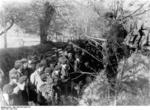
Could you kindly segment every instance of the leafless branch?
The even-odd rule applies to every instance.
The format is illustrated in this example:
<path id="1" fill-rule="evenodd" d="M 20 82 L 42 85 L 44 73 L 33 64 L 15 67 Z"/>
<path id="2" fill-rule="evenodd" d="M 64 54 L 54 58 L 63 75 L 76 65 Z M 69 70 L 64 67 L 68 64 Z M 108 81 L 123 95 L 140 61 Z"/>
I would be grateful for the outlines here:
<path id="1" fill-rule="evenodd" d="M 11 20 L 10 26 L 9 26 L 1 32 L 0 31 L 0 35 L 2 35 L 8 31 L 13 25 L 14 23 L 14 19 L 12 17 Z"/>
<path id="2" fill-rule="evenodd" d="M 145 3 L 140 6 L 140 7 L 130 14 L 122 18 L 125 19 L 127 18 L 130 17 L 135 14 L 145 6 Z"/>

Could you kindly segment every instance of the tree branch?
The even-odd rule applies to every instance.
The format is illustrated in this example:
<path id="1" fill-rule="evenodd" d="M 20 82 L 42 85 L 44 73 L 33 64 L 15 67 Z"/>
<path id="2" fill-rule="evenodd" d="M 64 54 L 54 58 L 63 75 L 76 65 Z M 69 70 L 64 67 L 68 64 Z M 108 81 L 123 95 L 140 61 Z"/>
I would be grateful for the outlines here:
<path id="1" fill-rule="evenodd" d="M 14 20 L 15 19 L 11 18 L 11 22 L 10 26 L 9 26 L 4 30 L 1 32 L 0 31 L 0 35 L 2 35 L 8 31 L 13 25 L 14 24 Z"/>
<path id="2" fill-rule="evenodd" d="M 145 4 L 142 4 L 140 7 L 130 14 L 122 18 L 125 19 L 135 14 L 141 9 L 143 8 Z"/>

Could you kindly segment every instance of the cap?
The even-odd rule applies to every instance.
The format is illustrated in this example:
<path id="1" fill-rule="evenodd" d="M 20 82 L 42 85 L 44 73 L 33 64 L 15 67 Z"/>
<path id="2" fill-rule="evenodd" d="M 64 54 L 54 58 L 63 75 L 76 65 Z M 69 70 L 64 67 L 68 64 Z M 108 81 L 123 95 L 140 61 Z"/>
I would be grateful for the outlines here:
<path id="1" fill-rule="evenodd" d="M 53 69 L 49 67 L 45 68 L 45 71 L 43 72 L 47 73 L 51 73 Z"/>
<path id="2" fill-rule="evenodd" d="M 61 66 L 60 65 L 56 65 L 54 69 L 55 70 L 60 70 L 61 68 Z"/>
<path id="3" fill-rule="evenodd" d="M 38 63 L 37 65 L 36 63 L 36 69 L 37 69 L 44 66 L 42 63 Z"/>
<path id="4" fill-rule="evenodd" d="M 29 61 L 25 58 L 22 58 L 21 61 L 23 63 L 27 63 Z"/>
<path id="5" fill-rule="evenodd" d="M 67 59 L 64 55 L 62 58 L 61 56 L 58 60 L 58 62 L 60 62 L 62 64 L 67 63 L 68 60 Z"/>

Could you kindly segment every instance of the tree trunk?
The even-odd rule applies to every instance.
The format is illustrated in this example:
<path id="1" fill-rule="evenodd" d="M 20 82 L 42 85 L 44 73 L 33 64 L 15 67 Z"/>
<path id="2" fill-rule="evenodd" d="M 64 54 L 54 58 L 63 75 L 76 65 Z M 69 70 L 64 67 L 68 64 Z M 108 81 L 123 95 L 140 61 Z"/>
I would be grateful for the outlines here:
<path id="1" fill-rule="evenodd" d="M 46 26 L 48 24 L 45 24 L 44 20 L 41 19 L 40 22 L 40 43 L 44 43 L 43 44 L 47 42 L 47 38 L 48 32 L 47 33 L 48 29 L 47 31 Z"/>
<path id="2" fill-rule="evenodd" d="M 45 10 L 44 9 L 44 14 L 43 19 L 42 17 L 39 21 L 40 25 L 40 43 L 44 43 L 42 44 L 47 43 L 48 30 L 50 25 L 50 23 L 55 12 L 55 10 L 53 6 L 48 3 L 50 2 L 46 2 L 44 6 Z"/>
<path id="3" fill-rule="evenodd" d="M 7 48 L 7 33 L 5 33 L 4 36 L 4 48 Z"/>

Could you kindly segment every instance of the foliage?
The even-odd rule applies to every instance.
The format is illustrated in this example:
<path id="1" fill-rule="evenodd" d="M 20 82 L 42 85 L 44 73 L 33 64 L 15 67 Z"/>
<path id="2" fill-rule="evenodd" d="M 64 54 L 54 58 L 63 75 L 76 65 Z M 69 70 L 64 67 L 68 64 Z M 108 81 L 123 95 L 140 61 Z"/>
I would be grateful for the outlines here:
<path id="1" fill-rule="evenodd" d="M 96 77 L 95 81 L 90 84 L 84 91 L 84 93 L 81 100 L 80 101 L 80 105 L 149 105 L 150 102 L 149 97 L 149 80 L 150 78 L 148 74 L 149 74 L 149 65 L 150 61 L 149 60 L 148 61 L 149 57 L 144 56 L 141 54 L 135 54 L 133 55 L 127 59 L 122 60 L 119 65 L 118 71 L 119 73 L 117 79 L 117 83 L 115 89 L 116 93 L 112 96 L 109 91 L 111 89 L 107 81 L 107 79 L 104 73 L 102 72 Z"/>

